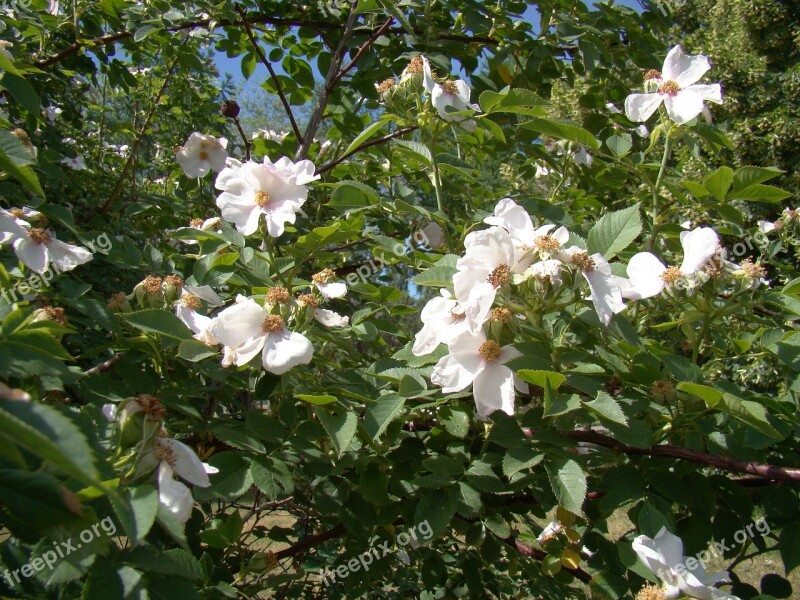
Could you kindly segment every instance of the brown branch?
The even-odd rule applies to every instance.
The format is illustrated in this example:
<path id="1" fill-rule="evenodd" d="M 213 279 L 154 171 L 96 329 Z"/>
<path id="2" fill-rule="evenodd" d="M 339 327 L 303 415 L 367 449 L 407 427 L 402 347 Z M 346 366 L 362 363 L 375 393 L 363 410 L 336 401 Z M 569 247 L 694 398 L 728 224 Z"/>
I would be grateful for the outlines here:
<path id="1" fill-rule="evenodd" d="M 395 18 L 390 16 L 387 20 L 365 43 L 361 45 L 353 59 L 336 75 L 331 85 L 336 85 L 356 64 L 373 43 L 385 33 Z"/>
<path id="2" fill-rule="evenodd" d="M 97 373 L 104 372 L 110 370 L 115 363 L 125 356 L 126 353 L 124 351 L 115 354 L 107 360 L 91 368 L 84 372 L 84 375 L 89 376 Z"/>
<path id="3" fill-rule="evenodd" d="M 800 469 L 746 461 L 710 454 L 668 444 L 652 446 L 648 449 L 633 447 L 591 430 L 577 430 L 562 433 L 568 437 L 576 441 L 588 443 L 607 448 L 629 455 L 659 456 L 683 459 L 707 465 L 721 470 L 757 476 L 764 479 L 797 483 L 800 482 Z"/>
<path id="4" fill-rule="evenodd" d="M 306 550 L 325 542 L 345 535 L 347 531 L 343 525 L 338 525 L 329 530 L 318 534 L 306 536 L 295 544 L 276 553 L 276 557 L 279 561 L 284 558 L 292 557 Z"/>
<path id="5" fill-rule="evenodd" d="M 299 145 L 303 146 L 303 138 L 292 111 L 291 107 L 286 98 L 283 88 L 277 75 L 270 62 L 262 51 L 256 38 L 247 20 L 245 8 L 238 6 L 235 8 L 242 18 L 242 23 L 249 39 L 257 55 L 261 61 L 266 67 L 275 86 L 277 93 L 286 112 Z"/>
<path id="6" fill-rule="evenodd" d="M 417 125 L 408 127 L 402 128 L 394 132 L 386 135 L 380 138 L 363 143 L 351 151 L 336 159 L 327 163 L 316 170 L 316 174 L 321 174 L 331 169 L 353 155 L 369 147 L 384 143 L 390 140 L 414 131 L 418 129 Z"/>
<path id="7" fill-rule="evenodd" d="M 111 193 L 105 202 L 97 213 L 105 213 L 110 207 L 113 201 L 121 190 L 127 175 L 135 160 L 137 150 L 157 108 L 178 63 L 178 56 L 175 57 L 167 73 L 137 136 L 131 147 L 130 152 L 119 178 Z"/>
<path id="8" fill-rule="evenodd" d="M 532 558 L 538 561 L 544 560 L 547 556 L 543 551 L 533 547 L 519 540 L 513 535 L 501 540 L 505 543 L 527 558 Z M 582 582 L 587 583 L 591 582 L 592 576 L 579 567 L 574 569 L 567 567 L 562 567 L 562 569 L 570 573 Z"/>

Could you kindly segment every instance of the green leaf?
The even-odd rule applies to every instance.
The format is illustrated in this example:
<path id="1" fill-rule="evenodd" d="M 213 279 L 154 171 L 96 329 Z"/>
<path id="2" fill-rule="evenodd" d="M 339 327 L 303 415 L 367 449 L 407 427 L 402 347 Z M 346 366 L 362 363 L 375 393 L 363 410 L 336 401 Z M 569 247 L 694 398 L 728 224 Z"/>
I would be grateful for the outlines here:
<path id="1" fill-rule="evenodd" d="M 566 382 L 566 376 L 552 371 L 524 369 L 516 372 L 517 377 L 526 382 L 538 386 L 544 389 L 548 383 L 552 391 L 557 391 L 560 386 Z"/>
<path id="2" fill-rule="evenodd" d="M 384 127 L 392 119 L 382 118 L 363 129 L 365 130 L 355 138 L 347 148 L 343 154 L 347 155 L 371 137 L 378 131 Z"/>
<path id="3" fill-rule="evenodd" d="M 28 165 L 36 163 L 36 158 L 24 143 L 19 139 L 6 130 L 0 130 L 0 149 L 6 156 L 10 160 L 18 167 L 22 167 Z"/>
<path id="4" fill-rule="evenodd" d="M 82 595 L 80 600 L 121 600 L 125 599 L 123 583 L 117 571 L 104 558 L 99 558 L 92 566 L 85 582 Z"/>
<path id="5" fill-rule="evenodd" d="M 317 406 L 322 406 L 330 404 L 337 402 L 337 397 L 330 395 L 320 395 L 300 394 L 296 394 L 296 397 L 301 400 Z"/>
<path id="6" fill-rule="evenodd" d="M 395 144 L 406 150 L 410 151 L 413 155 L 422 161 L 427 167 L 432 167 L 432 157 L 428 147 L 418 142 L 406 140 L 396 140 Z"/>
<path id="7" fill-rule="evenodd" d="M 202 580 L 203 572 L 199 562 L 191 553 L 182 549 L 172 549 L 164 551 L 160 551 L 150 546 L 140 546 L 121 556 L 121 561 L 152 573 L 161 573 L 184 578 L 194 582 Z"/>
<path id="8" fill-rule="evenodd" d="M 225 549 L 232 545 L 237 543 L 241 534 L 243 527 L 242 517 L 238 511 L 234 511 L 225 518 L 214 518 L 208 528 L 201 532 L 200 536 L 201 540 L 215 548 Z"/>
<path id="9" fill-rule="evenodd" d="M 142 542 L 156 520 L 158 509 L 158 493 L 152 485 L 144 484 L 130 489 L 126 490 L 129 501 L 128 505 L 121 503 L 116 499 L 112 499 L 112 505 L 124 528 L 134 545 Z"/>
<path id="10" fill-rule="evenodd" d="M 702 185 L 698 183 L 687 180 L 681 181 L 681 185 L 694 196 L 699 199 L 703 199 L 709 196 L 709 191 Z"/>
<path id="11" fill-rule="evenodd" d="M 654 538 L 663 527 L 669 528 L 669 523 L 664 515 L 659 511 L 649 502 L 644 502 L 640 507 L 637 520 L 638 530 L 644 535 Z"/>
<path id="12" fill-rule="evenodd" d="M 162 29 L 160 26 L 152 25 L 153 24 L 148 24 L 139 28 L 135 31 L 133 36 L 134 42 L 140 42 Z"/>
<path id="13" fill-rule="evenodd" d="M 94 455 L 84 435 L 72 421 L 52 407 L 30 402 L 5 402 L 0 407 L 0 434 L 9 440 L 44 460 L 48 461 L 85 484 L 103 486 L 98 483 Z"/>
<path id="14" fill-rule="evenodd" d="M 677 385 L 676 389 L 696 396 L 704 401 L 709 408 L 714 407 L 722 398 L 722 392 L 719 391 L 712 387 L 688 382 L 682 382 Z"/>
<path id="15" fill-rule="evenodd" d="M 800 523 L 794 522 L 787 525 L 783 530 L 780 535 L 778 546 L 785 570 L 787 576 L 800 565 Z"/>
<path id="16" fill-rule="evenodd" d="M 777 440 L 781 440 L 785 437 L 779 433 L 768 421 L 766 409 L 763 405 L 753 401 L 743 400 L 727 392 L 723 394 L 722 402 L 718 403 L 718 407 L 742 422 L 752 427 L 763 434 Z"/>
<path id="17" fill-rule="evenodd" d="M 623 157 L 629 153 L 633 144 L 631 135 L 627 134 L 621 135 L 612 135 L 606 140 L 606 144 L 609 148 L 616 156 Z"/>
<path id="18" fill-rule="evenodd" d="M 317 413 L 320 421 L 333 443 L 339 457 L 343 454 L 350 444 L 355 434 L 358 420 L 354 412 L 344 412 L 337 414 L 327 412 L 324 410 L 318 410 Z"/>
<path id="19" fill-rule="evenodd" d="M 219 355 L 219 351 L 212 347 L 204 343 L 194 339 L 182 341 L 179 347 L 177 355 L 182 358 L 191 362 L 197 362 L 206 358 Z"/>
<path id="20" fill-rule="evenodd" d="M 596 398 L 589 402 L 582 402 L 583 406 L 589 409 L 600 417 L 622 425 L 627 425 L 627 419 L 619 404 L 610 395 L 605 392 L 598 392 Z"/>
<path id="21" fill-rule="evenodd" d="M 588 131 L 569 121 L 554 120 L 539 118 L 534 118 L 525 124 L 525 127 L 549 136 L 574 142 L 594 150 L 600 149 L 601 145 L 599 141 Z"/>
<path id="22" fill-rule="evenodd" d="M 733 180 L 734 176 L 733 170 L 726 166 L 723 166 L 707 177 L 705 179 L 703 183 L 705 188 L 713 195 L 716 200 L 720 201 L 724 200 Z"/>
<path id="23" fill-rule="evenodd" d="M 17 103 L 30 113 L 38 116 L 40 108 L 40 100 L 38 94 L 27 80 L 20 76 L 10 72 L 5 72 L 0 79 L 0 87 L 8 91 Z"/>
<path id="24" fill-rule="evenodd" d="M 544 458 L 544 454 L 537 449 L 530 446 L 517 446 L 509 449 L 504 457 L 502 466 L 504 475 L 509 478 L 520 471 L 534 466 L 540 463 Z"/>
<path id="25" fill-rule="evenodd" d="M 740 190 L 732 191 L 729 197 L 731 200 L 735 199 L 758 202 L 777 203 L 791 196 L 791 194 L 779 188 L 770 185 L 756 184 Z"/>
<path id="26" fill-rule="evenodd" d="M 521 114 L 542 114 L 539 110 L 527 112 L 518 111 L 513 109 L 524 107 L 536 107 L 540 109 L 549 104 L 548 102 L 537 95 L 531 90 L 523 88 L 510 88 L 508 86 L 499 92 L 495 92 L 490 90 L 485 91 L 480 95 L 479 104 L 484 112 L 518 112 Z"/>
<path id="27" fill-rule="evenodd" d="M 258 457 L 253 460 L 250 469 L 253 481 L 258 488 L 264 493 L 267 499 L 272 500 L 277 500 L 290 496 L 294 491 L 294 483 L 291 472 L 288 467 L 283 461 L 270 457 Z"/>
<path id="28" fill-rule="evenodd" d="M 546 467 L 552 489 L 562 507 L 576 515 L 582 514 L 582 505 L 588 489 L 587 476 L 577 462 L 571 459 L 562 459 L 550 461 Z"/>
<path id="29" fill-rule="evenodd" d="M 245 494 L 254 482 L 250 472 L 250 463 L 240 451 L 226 451 L 211 456 L 207 462 L 212 466 L 218 468 L 219 472 L 210 476 L 210 486 L 205 488 L 195 487 L 193 491 L 196 499 L 200 502 L 220 497 L 227 500 L 231 500 Z"/>
<path id="30" fill-rule="evenodd" d="M 4 171 L 22 184 L 31 192 L 40 198 L 44 198 L 44 193 L 38 178 L 34 171 L 28 166 L 17 166 L 12 158 L 9 157 L 1 147 L 0 150 L 0 170 Z"/>
<path id="31" fill-rule="evenodd" d="M 432 531 L 434 536 L 447 529 L 456 511 L 456 503 L 451 495 L 446 490 L 435 490 L 426 493 L 421 496 L 416 509 L 414 523 L 416 525 L 427 523 Z"/>
<path id="32" fill-rule="evenodd" d="M 379 195 L 377 191 L 365 184 L 354 181 L 341 181 L 337 186 L 333 193 L 328 205 L 341 213 L 371 207 L 379 202 Z"/>
<path id="33" fill-rule="evenodd" d="M 140 330 L 157 333 L 178 340 L 187 340 L 192 338 L 192 333 L 180 319 L 172 313 L 161 309 L 147 309 L 139 311 L 120 315 L 124 320 Z"/>
<path id="34" fill-rule="evenodd" d="M 452 286 L 452 280 L 453 276 L 457 271 L 454 266 L 440 266 L 436 265 L 418 274 L 411 279 L 415 285 L 422 286 L 444 288 L 448 288 Z"/>
<path id="35" fill-rule="evenodd" d="M 745 166 L 736 171 L 733 181 L 733 190 L 737 191 L 745 189 L 753 185 L 763 183 L 784 173 L 784 171 L 774 167 L 767 167 Z"/>
<path id="36" fill-rule="evenodd" d="M 405 399 L 395 394 L 388 394 L 380 398 L 373 404 L 368 407 L 365 415 L 364 426 L 367 432 L 373 440 L 377 440 L 392 420 L 402 413 L 405 403 Z"/>
<path id="37" fill-rule="evenodd" d="M 466 436 L 469 430 L 470 420 L 470 415 L 463 409 L 452 405 L 448 405 L 441 408 L 438 412 L 439 421 L 449 434 L 462 439 Z"/>
<path id="38" fill-rule="evenodd" d="M 600 253 L 608 260 L 626 248 L 638 237 L 642 229 L 642 224 L 639 212 L 639 203 L 633 206 L 604 215 L 592 228 L 589 233 L 587 242 L 589 254 Z"/>

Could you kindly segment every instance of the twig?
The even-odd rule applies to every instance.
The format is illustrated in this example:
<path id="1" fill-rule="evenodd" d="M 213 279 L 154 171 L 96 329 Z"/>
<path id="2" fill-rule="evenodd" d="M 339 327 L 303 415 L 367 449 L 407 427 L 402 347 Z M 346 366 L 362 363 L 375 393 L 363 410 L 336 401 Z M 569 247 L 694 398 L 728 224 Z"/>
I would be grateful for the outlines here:
<path id="1" fill-rule="evenodd" d="M 357 18 L 357 13 L 356 9 L 358 0 L 354 0 L 338 45 L 332 55 L 331 62 L 316 105 L 309 120 L 306 130 L 295 156 L 295 161 L 306 157 L 320 124 L 329 99 L 335 88 L 334 84 L 341 67 L 347 42 L 351 35 Z"/>
<path id="2" fill-rule="evenodd" d="M 388 29 L 395 18 L 390 16 L 384 24 L 361 46 L 352 60 L 337 74 L 332 82 L 332 85 L 336 85 L 356 64 L 358 61 L 374 42 L 382 36 Z"/>
<path id="3" fill-rule="evenodd" d="M 316 174 L 321 174 L 331 169 L 353 155 L 369 147 L 384 143 L 390 140 L 414 131 L 418 129 L 417 125 L 408 127 L 402 128 L 392 133 L 376 139 L 363 143 L 351 151 L 336 159 L 327 163 L 316 170 Z"/>
<path id="4" fill-rule="evenodd" d="M 115 354 L 107 360 L 91 368 L 84 372 L 84 375 L 87 376 L 110 370 L 113 365 L 118 361 L 125 356 L 126 353 L 124 351 Z"/>
<path id="5" fill-rule="evenodd" d="M 246 514 L 243 519 L 245 523 L 251 518 L 260 512 L 267 510 L 272 510 L 279 507 L 292 502 L 294 497 L 289 497 L 279 501 L 275 501 L 264 503 L 255 507 Z"/>
<path id="6" fill-rule="evenodd" d="M 243 25 L 250 41 L 257 55 L 261 61 L 266 67 L 275 86 L 277 93 L 286 112 L 299 145 L 303 146 L 303 138 L 295 119 L 290 105 L 287 100 L 279 79 L 270 62 L 262 51 L 246 17 L 246 11 L 242 6 L 237 6 L 236 10 L 241 16 Z"/>
<path id="7" fill-rule="evenodd" d="M 132 145 L 127 159 L 120 176 L 110 195 L 97 213 L 105 213 L 110 207 L 113 201 L 121 190 L 127 175 L 135 159 L 136 153 L 144 135 L 157 108 L 178 63 L 178 56 L 175 57 L 167 73 L 137 136 Z"/>
<path id="8" fill-rule="evenodd" d="M 513 535 L 501 540 L 506 544 L 513 548 L 518 552 L 524 556 L 530 558 L 541 561 L 548 556 L 544 552 L 525 543 L 519 540 Z M 587 583 L 591 582 L 592 576 L 580 568 L 561 567 L 566 571 L 570 573 L 582 582 Z"/>
<path id="9" fill-rule="evenodd" d="M 241 125 L 241 123 L 238 117 L 234 117 L 233 121 L 242 139 L 245 148 L 246 160 L 249 161 L 251 157 L 251 142 L 247 137 Z"/>

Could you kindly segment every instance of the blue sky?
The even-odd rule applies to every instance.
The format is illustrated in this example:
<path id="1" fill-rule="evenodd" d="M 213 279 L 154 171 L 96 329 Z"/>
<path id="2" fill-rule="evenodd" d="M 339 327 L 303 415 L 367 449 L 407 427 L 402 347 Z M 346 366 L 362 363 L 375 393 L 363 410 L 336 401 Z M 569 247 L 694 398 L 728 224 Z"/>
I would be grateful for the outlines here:
<path id="1" fill-rule="evenodd" d="M 216 53 L 215 60 L 221 75 L 230 74 L 235 82 L 241 82 L 243 79 L 240 66 L 240 58 L 236 57 L 232 58 L 228 58 L 224 53 Z M 536 11 L 534 7 L 529 7 L 523 18 L 534 24 L 538 24 L 538 18 L 536 18 Z M 615 4 L 629 7 L 638 10 L 641 8 L 636 0 L 616 0 Z M 257 68 L 256 73 L 256 79 L 263 69 L 263 67 Z M 279 64 L 274 65 L 279 72 L 283 72 Z"/>

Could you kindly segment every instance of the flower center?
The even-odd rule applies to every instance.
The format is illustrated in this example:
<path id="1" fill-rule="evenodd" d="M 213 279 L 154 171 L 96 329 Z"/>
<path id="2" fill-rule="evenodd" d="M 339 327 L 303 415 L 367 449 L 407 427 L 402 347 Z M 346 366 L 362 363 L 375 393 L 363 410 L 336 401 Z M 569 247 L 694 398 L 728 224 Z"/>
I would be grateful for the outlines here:
<path id="1" fill-rule="evenodd" d="M 48 306 L 43 309 L 45 315 L 48 320 L 54 321 L 62 325 L 68 325 L 68 320 L 64 309 L 55 307 Z"/>
<path id="2" fill-rule="evenodd" d="M 578 252 L 572 256 L 572 262 L 584 271 L 587 272 L 593 272 L 596 267 L 594 260 L 585 252 Z"/>
<path id="3" fill-rule="evenodd" d="M 209 155 L 207 151 L 203 150 L 201 150 L 198 156 L 202 160 L 207 160 L 209 159 Z"/>
<path id="4" fill-rule="evenodd" d="M 676 81 L 672 80 L 668 80 L 662 84 L 658 90 L 658 92 L 662 94 L 666 94 L 670 96 L 676 96 L 681 89 L 680 85 Z"/>
<path id="5" fill-rule="evenodd" d="M 264 332 L 269 333 L 275 333 L 284 330 L 284 324 L 283 320 L 280 316 L 276 315 L 267 315 L 262 323 L 261 327 Z"/>
<path id="6" fill-rule="evenodd" d="M 458 89 L 455 82 L 456 81 L 448 80 L 442 83 L 442 89 L 449 94 L 454 95 L 458 94 Z"/>
<path id="7" fill-rule="evenodd" d="M 187 293 L 182 296 L 181 301 L 182 304 L 193 310 L 197 310 L 201 308 L 201 300 L 197 296 Z"/>
<path id="8" fill-rule="evenodd" d="M 667 600 L 667 597 L 662 589 L 652 584 L 648 584 L 640 590 L 636 597 L 636 600 Z"/>
<path id="9" fill-rule="evenodd" d="M 492 308 L 489 319 L 491 321 L 505 323 L 511 322 L 513 314 L 509 308 L 503 307 Z"/>
<path id="10" fill-rule="evenodd" d="M 198 228 L 198 229 L 202 227 L 204 220 L 200 218 L 195 218 L 190 220 L 190 227 L 194 228 Z"/>
<path id="11" fill-rule="evenodd" d="M 160 292 L 163 281 L 160 277 L 149 275 L 145 279 L 142 283 L 142 288 L 149 294 L 156 294 Z"/>
<path id="12" fill-rule="evenodd" d="M 172 274 L 174 275 L 169 275 L 164 278 L 164 284 L 167 285 L 177 287 L 182 287 L 184 282 L 180 276 Z"/>
<path id="13" fill-rule="evenodd" d="M 165 462 L 174 467 L 176 463 L 176 458 L 174 453 L 171 447 L 165 444 L 157 443 L 154 452 L 154 456 L 161 462 Z"/>
<path id="14" fill-rule="evenodd" d="M 561 246 L 559 242 L 554 238 L 545 234 L 544 236 L 539 236 L 535 239 L 534 244 L 536 248 L 540 250 L 551 254 L 557 252 Z"/>
<path id="15" fill-rule="evenodd" d="M 297 296 L 297 301 L 300 305 L 305 306 L 307 305 L 316 308 L 319 306 L 319 302 L 316 300 L 312 294 L 302 294 Z"/>
<path id="16" fill-rule="evenodd" d="M 457 312 L 458 308 L 459 310 L 461 306 L 457 306 L 450 310 L 450 315 L 453 320 L 457 322 L 463 321 L 466 317 L 465 312 Z"/>
<path id="17" fill-rule="evenodd" d="M 279 304 L 288 303 L 290 296 L 287 288 L 280 286 L 276 286 L 269 289 L 266 295 L 266 301 L 271 304 Z"/>
<path id="18" fill-rule="evenodd" d="M 24 215 L 23 211 L 19 208 L 14 208 L 9 211 L 15 218 L 22 218 L 25 216 Z"/>
<path id="19" fill-rule="evenodd" d="M 645 73 L 644 78 L 645 81 L 656 79 L 661 79 L 663 74 L 659 71 L 654 69 L 650 69 Z"/>
<path id="20" fill-rule="evenodd" d="M 662 279 L 666 284 L 671 285 L 673 284 L 683 276 L 683 274 L 678 267 L 671 266 L 661 275 Z"/>
<path id="21" fill-rule="evenodd" d="M 334 271 L 329 268 L 326 268 L 312 276 L 312 282 L 319 284 L 323 284 L 328 282 L 336 276 Z"/>
<path id="22" fill-rule="evenodd" d="M 479 352 L 480 357 L 488 362 L 496 362 L 499 358 L 501 353 L 501 349 L 497 342 L 489 340 L 480 345 Z"/>
<path id="23" fill-rule="evenodd" d="M 113 311 L 121 308 L 127 299 L 127 295 L 123 292 L 115 292 L 111 297 L 107 305 L 108 309 Z"/>
<path id="24" fill-rule="evenodd" d="M 165 410 L 156 397 L 149 395 L 139 395 L 134 398 L 134 401 L 141 406 L 143 412 L 152 420 L 160 420 L 164 417 Z"/>
<path id="25" fill-rule="evenodd" d="M 35 243 L 40 244 L 44 244 L 49 243 L 51 239 L 48 233 L 44 230 L 40 228 L 33 228 L 28 231 L 28 235 Z"/>
<path id="26" fill-rule="evenodd" d="M 749 258 L 741 262 L 741 267 L 744 272 L 746 276 L 752 279 L 760 279 L 766 277 L 767 273 L 763 266 L 752 263 L 754 262 Z"/>
<path id="27" fill-rule="evenodd" d="M 502 264 L 495 268 L 490 274 L 487 279 L 487 281 L 497 288 L 501 287 L 507 283 L 510 279 L 511 274 L 511 270 L 508 265 Z"/>
<path id="28" fill-rule="evenodd" d="M 394 78 L 389 78 L 378 84 L 376 84 L 376 88 L 378 93 L 382 95 L 386 93 L 391 90 L 395 86 L 395 82 Z"/>
<path id="29" fill-rule="evenodd" d="M 259 207 L 263 208 L 271 201 L 271 196 L 268 192 L 260 191 L 256 193 L 255 202 Z"/>
<path id="30" fill-rule="evenodd" d="M 410 74 L 418 74 L 423 72 L 424 64 L 423 59 L 421 55 L 417 55 L 411 60 L 406 68 L 406 72 Z"/>

